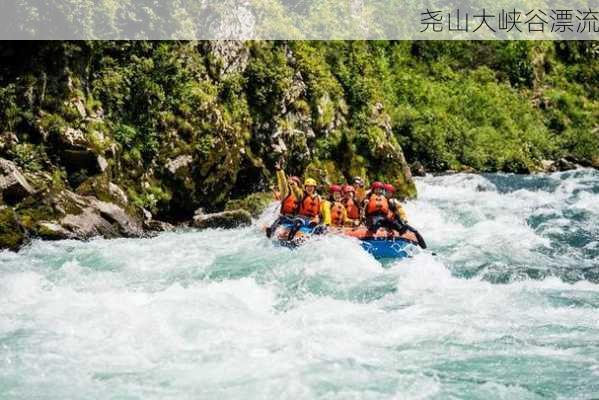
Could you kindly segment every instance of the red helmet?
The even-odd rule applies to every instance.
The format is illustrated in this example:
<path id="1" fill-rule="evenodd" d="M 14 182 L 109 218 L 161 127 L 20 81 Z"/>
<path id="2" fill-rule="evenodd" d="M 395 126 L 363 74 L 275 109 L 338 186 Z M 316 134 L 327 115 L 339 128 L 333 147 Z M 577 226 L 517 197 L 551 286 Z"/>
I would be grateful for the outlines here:
<path id="1" fill-rule="evenodd" d="M 343 187 L 343 191 L 344 193 L 348 193 L 352 192 L 355 193 L 355 188 L 351 185 L 344 185 Z"/>
<path id="2" fill-rule="evenodd" d="M 295 176 L 292 176 L 288 178 L 290 179 L 288 180 L 296 182 L 299 185 L 301 185 L 301 179 L 299 177 Z"/>
<path id="3" fill-rule="evenodd" d="M 371 187 L 372 190 L 381 189 L 385 190 L 384 189 L 384 184 L 382 182 L 378 181 L 377 181 L 373 183 Z"/>
<path id="4" fill-rule="evenodd" d="M 330 193 L 338 192 L 342 192 L 342 190 L 341 186 L 334 184 L 335 185 L 331 185 L 329 189 L 330 191 Z"/>
<path id="5" fill-rule="evenodd" d="M 385 184 L 384 186 L 384 190 L 389 193 L 395 193 L 396 190 L 392 184 Z"/>

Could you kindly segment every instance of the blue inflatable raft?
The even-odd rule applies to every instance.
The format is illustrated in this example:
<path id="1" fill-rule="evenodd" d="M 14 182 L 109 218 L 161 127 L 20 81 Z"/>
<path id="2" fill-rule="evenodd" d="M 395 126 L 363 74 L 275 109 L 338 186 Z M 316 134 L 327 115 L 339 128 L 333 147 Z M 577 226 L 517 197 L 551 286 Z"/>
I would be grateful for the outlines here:
<path id="1" fill-rule="evenodd" d="M 411 232 L 407 232 L 402 235 L 396 232 L 390 232 L 382 228 L 376 233 L 369 232 L 365 227 L 349 228 L 336 228 L 328 229 L 323 232 L 315 233 L 315 229 L 306 224 L 302 225 L 292 240 L 288 240 L 289 232 L 293 226 L 291 223 L 283 223 L 277 229 L 275 235 L 276 240 L 283 246 L 294 248 L 303 244 L 308 240 L 321 234 L 346 236 L 358 239 L 364 249 L 378 259 L 402 259 L 410 257 L 414 248 L 417 246 L 417 240 Z"/>

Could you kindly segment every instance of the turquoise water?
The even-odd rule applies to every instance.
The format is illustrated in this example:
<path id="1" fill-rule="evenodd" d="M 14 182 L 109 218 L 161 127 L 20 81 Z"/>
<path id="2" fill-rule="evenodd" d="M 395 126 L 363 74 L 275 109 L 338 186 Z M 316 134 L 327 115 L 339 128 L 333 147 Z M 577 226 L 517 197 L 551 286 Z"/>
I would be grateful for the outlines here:
<path id="1" fill-rule="evenodd" d="M 274 246 L 261 235 L 259 227 L 273 217 L 272 209 L 251 227 L 237 230 L 169 233 L 150 239 L 95 240 L 88 242 L 37 242 L 18 254 L 0 253 L 0 399 L 546 399 L 599 399 L 599 171 L 584 170 L 537 176 L 489 175 L 454 175 L 419 179 L 420 199 L 406 206 L 412 223 L 422 231 L 435 255 L 420 251 L 408 262 L 379 264 L 350 239 L 324 238 L 295 251 Z"/>

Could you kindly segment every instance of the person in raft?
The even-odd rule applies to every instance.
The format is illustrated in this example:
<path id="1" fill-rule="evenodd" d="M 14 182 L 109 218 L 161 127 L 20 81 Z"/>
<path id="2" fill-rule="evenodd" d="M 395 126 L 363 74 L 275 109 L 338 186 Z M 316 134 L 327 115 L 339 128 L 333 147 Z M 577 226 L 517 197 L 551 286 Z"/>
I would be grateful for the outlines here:
<path id="1" fill-rule="evenodd" d="M 280 215 L 266 230 L 266 235 L 269 239 L 278 226 L 283 223 L 292 223 L 298 211 L 299 205 L 298 197 L 301 192 L 301 180 L 295 176 L 287 177 L 285 173 L 281 168 L 279 162 L 275 165 L 279 198 L 281 202 Z"/>
<path id="2" fill-rule="evenodd" d="M 313 228 L 313 233 L 318 234 L 323 233 L 324 229 L 322 225 L 320 225 L 321 209 L 321 199 L 316 190 L 317 182 L 312 178 L 306 178 L 304 184 L 304 189 L 298 188 L 296 192 L 300 200 L 296 217 L 293 221 L 294 225 L 289 233 L 288 240 L 291 241 L 302 226 L 307 225 Z"/>
<path id="3" fill-rule="evenodd" d="M 384 184 L 384 193 L 387 198 L 389 203 L 389 207 L 390 211 L 389 216 L 390 219 L 395 220 L 402 225 L 407 223 L 407 214 L 400 201 L 400 200 L 395 197 L 396 190 L 392 184 Z"/>
<path id="4" fill-rule="evenodd" d="M 354 198 L 357 203 L 360 204 L 364 201 L 368 194 L 365 188 L 364 180 L 360 177 L 357 176 L 353 178 Z"/>
<path id="5" fill-rule="evenodd" d="M 356 191 L 353 185 L 343 185 L 343 198 L 342 202 L 346 210 L 347 218 L 346 222 L 346 226 L 351 226 L 356 227 L 360 225 L 361 219 L 361 213 L 359 203 L 356 199 Z"/>
<path id="6" fill-rule="evenodd" d="M 389 202 L 385 194 L 385 188 L 383 183 L 377 181 L 372 184 L 370 192 L 368 196 L 364 201 L 364 211 L 366 226 L 371 233 L 376 233 L 381 227 L 396 231 L 402 234 L 406 231 L 405 227 L 403 226 L 395 220 L 389 219 L 390 211 Z"/>
<path id="7" fill-rule="evenodd" d="M 329 190 L 330 192 L 330 196 L 329 200 L 323 201 L 323 205 L 321 211 L 324 225 L 335 227 L 344 227 L 348 222 L 347 212 L 343 202 L 342 187 L 335 184 L 330 186 Z"/>
<path id="8" fill-rule="evenodd" d="M 400 234 L 403 234 L 407 231 L 412 232 L 416 238 L 419 246 L 424 249 L 426 249 L 427 245 L 424 239 L 417 230 L 408 224 L 407 215 L 399 199 L 395 198 L 395 189 L 393 185 L 389 184 L 385 184 L 384 187 L 385 196 L 387 197 L 389 205 L 389 210 L 388 219 L 397 223 L 401 227 Z"/>

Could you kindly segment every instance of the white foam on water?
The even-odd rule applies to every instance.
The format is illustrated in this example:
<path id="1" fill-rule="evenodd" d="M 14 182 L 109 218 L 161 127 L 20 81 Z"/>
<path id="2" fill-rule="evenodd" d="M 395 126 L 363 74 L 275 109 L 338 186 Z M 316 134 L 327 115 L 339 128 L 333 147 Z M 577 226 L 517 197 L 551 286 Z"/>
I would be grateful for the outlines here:
<path id="1" fill-rule="evenodd" d="M 180 231 L 148 239 L 95 240 L 88 242 L 37 242 L 19 254 L 0 253 L 0 399 L 100 398 L 187 399 L 413 399 L 446 398 L 592 398 L 598 396 L 599 334 L 599 284 L 584 278 L 571 283 L 557 272 L 539 279 L 525 275 L 527 267 L 552 272 L 556 265 L 592 266 L 594 243 L 564 245 L 566 255 L 554 254 L 556 236 L 597 225 L 593 188 L 598 178 L 593 170 L 542 177 L 553 183 L 550 189 L 527 188 L 528 176 L 522 187 L 506 188 L 500 179 L 461 174 L 418 180 L 420 199 L 406 204 L 410 222 L 422 232 L 437 256 L 422 250 L 409 260 L 380 264 L 351 239 L 325 236 L 293 251 L 273 245 L 259 230 L 277 213 L 275 205 L 251 227 L 237 230 Z M 497 283 L 487 274 L 503 274 L 513 278 Z M 585 213 L 577 221 L 569 218 L 579 209 Z"/>

